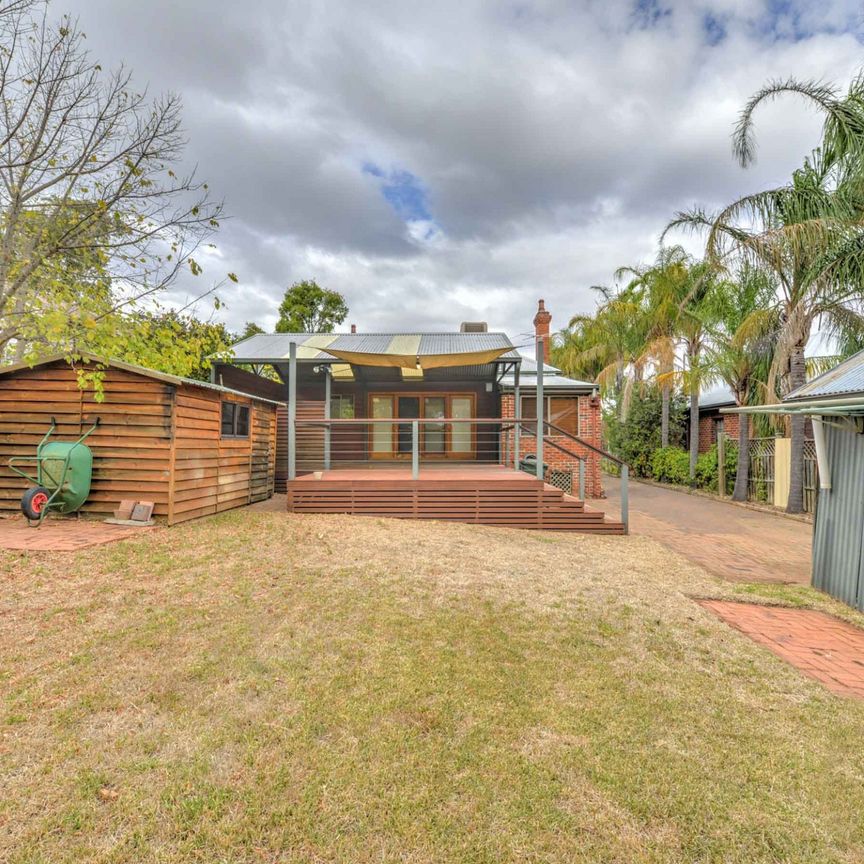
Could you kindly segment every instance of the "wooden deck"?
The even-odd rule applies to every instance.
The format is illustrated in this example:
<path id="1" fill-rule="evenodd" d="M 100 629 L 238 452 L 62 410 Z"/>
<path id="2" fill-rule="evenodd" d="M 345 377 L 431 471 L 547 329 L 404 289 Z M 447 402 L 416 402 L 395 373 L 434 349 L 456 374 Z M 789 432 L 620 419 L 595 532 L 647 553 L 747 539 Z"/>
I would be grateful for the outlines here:
<path id="1" fill-rule="evenodd" d="M 410 467 L 334 469 L 301 476 L 287 483 L 287 504 L 289 512 L 306 513 L 332 513 L 452 521 L 517 528 L 616 534 L 624 534 L 624 524 L 606 518 L 602 511 L 587 507 L 583 502 L 525 473 L 501 466 L 436 466 L 422 467 L 418 480 L 412 479 Z"/>

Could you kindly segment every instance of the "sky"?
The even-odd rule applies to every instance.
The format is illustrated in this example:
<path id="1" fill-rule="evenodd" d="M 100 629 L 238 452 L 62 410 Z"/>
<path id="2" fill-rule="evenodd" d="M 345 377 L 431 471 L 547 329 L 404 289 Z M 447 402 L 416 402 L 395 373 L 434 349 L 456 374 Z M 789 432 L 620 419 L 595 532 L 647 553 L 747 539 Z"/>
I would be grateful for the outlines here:
<path id="1" fill-rule="evenodd" d="M 351 322 L 364 332 L 454 330 L 462 320 L 483 320 L 517 340 L 529 333 L 538 298 L 544 297 L 556 330 L 596 305 L 595 285 L 612 285 L 615 268 L 652 260 L 661 231 L 676 211 L 698 204 L 712 210 L 743 194 L 783 183 L 819 140 L 821 116 L 791 96 L 757 113 L 758 162 L 744 170 L 731 157 L 730 135 L 743 102 L 770 79 L 793 76 L 845 85 L 864 63 L 864 4 L 842 0 L 512 0 L 290 0 L 52 0 L 53 12 L 77 15 L 91 51 L 105 66 L 128 65 L 138 86 L 182 95 L 188 161 L 224 202 L 226 214 L 212 250 L 200 256 L 205 275 L 176 285 L 166 300 L 180 304 L 230 270 L 241 280 L 219 292 L 224 308 L 198 305 L 199 317 L 216 317 L 238 331 L 247 320 L 272 330 L 285 286 L 309 278 L 346 296 Z M 675 236 L 698 255 L 702 240 Z"/>

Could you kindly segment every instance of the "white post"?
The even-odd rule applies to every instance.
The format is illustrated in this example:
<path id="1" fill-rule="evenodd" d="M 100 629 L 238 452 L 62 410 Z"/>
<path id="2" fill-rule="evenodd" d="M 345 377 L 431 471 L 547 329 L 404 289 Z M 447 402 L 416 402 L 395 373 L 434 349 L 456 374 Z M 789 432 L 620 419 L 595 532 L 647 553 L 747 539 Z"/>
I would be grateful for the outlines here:
<path id="1" fill-rule="evenodd" d="M 578 478 L 579 499 L 583 501 L 585 500 L 585 459 L 580 459 L 578 463 Z"/>
<path id="2" fill-rule="evenodd" d="M 289 347 L 289 392 L 288 415 L 288 480 L 294 480 L 296 476 L 296 422 L 297 400 L 297 348 L 296 343 L 292 341 Z"/>
<path id="3" fill-rule="evenodd" d="M 419 423 L 417 420 L 413 420 L 411 425 L 412 431 L 412 479 L 417 480 L 419 479 L 419 467 L 420 463 L 419 454 Z"/>
<path id="4" fill-rule="evenodd" d="M 537 366 L 536 389 L 536 418 L 537 422 L 536 439 L 536 470 L 538 479 L 544 480 L 543 465 L 544 411 L 544 391 L 543 387 L 544 369 L 544 358 L 543 339 L 539 337 L 536 341 L 536 349 L 535 353 Z"/>
<path id="5" fill-rule="evenodd" d="M 828 463 L 823 421 L 821 416 L 813 416 L 811 417 L 819 478 L 819 489 L 831 490 L 831 480 L 830 467 Z"/>

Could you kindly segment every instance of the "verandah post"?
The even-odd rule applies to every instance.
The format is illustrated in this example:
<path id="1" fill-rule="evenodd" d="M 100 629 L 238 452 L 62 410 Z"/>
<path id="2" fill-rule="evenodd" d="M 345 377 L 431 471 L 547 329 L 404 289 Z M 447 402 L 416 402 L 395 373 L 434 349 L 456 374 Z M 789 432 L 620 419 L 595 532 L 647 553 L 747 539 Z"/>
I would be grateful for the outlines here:
<path id="1" fill-rule="evenodd" d="M 621 487 L 620 486 L 621 504 L 621 521 L 624 526 L 624 533 L 629 535 L 629 467 L 622 462 L 620 471 Z"/>
<path id="2" fill-rule="evenodd" d="M 580 459 L 578 463 L 578 481 L 579 499 L 584 501 L 585 497 L 585 459 Z"/>
<path id="3" fill-rule="evenodd" d="M 325 423 L 324 446 L 324 469 L 329 470 L 331 466 L 331 427 L 330 423 L 331 417 L 331 371 L 329 366 L 325 366 L 325 396 L 324 413 Z"/>
<path id="4" fill-rule="evenodd" d="M 725 433 L 721 428 L 717 434 L 717 448 L 718 470 L 718 493 L 721 498 L 725 497 L 726 482 L 725 465 Z"/>
<path id="5" fill-rule="evenodd" d="M 419 424 L 418 420 L 413 420 L 411 425 L 412 431 L 412 479 L 417 480 L 419 479 Z"/>
<path id="6" fill-rule="evenodd" d="M 535 352 L 537 368 L 536 385 L 536 419 L 537 423 L 536 438 L 536 471 L 538 479 L 544 480 L 543 463 L 543 442 L 545 429 L 543 384 L 544 372 L 544 356 L 543 337 L 536 339 Z"/>
<path id="7" fill-rule="evenodd" d="M 292 341 L 289 347 L 289 374 L 288 378 L 289 390 L 288 413 L 288 481 L 296 479 L 296 419 L 297 397 L 297 348 L 296 343 Z"/>
<path id="8" fill-rule="evenodd" d="M 520 446 L 521 422 L 520 372 L 521 359 L 515 363 L 514 380 L 514 446 L 513 461 L 515 470 L 519 470 L 520 466 Z"/>

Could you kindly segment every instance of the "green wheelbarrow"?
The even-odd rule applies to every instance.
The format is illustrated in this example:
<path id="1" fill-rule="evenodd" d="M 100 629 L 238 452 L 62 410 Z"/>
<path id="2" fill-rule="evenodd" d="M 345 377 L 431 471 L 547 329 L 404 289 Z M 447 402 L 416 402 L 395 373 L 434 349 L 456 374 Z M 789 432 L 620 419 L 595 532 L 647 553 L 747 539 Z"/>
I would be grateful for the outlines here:
<path id="1" fill-rule="evenodd" d="M 84 440 L 95 431 L 101 421 L 97 418 L 90 429 L 74 442 L 49 441 L 57 426 L 56 418 L 52 417 L 50 428 L 37 447 L 35 457 L 15 457 L 9 460 L 10 469 L 34 485 L 22 495 L 21 508 L 31 526 L 38 527 L 50 510 L 63 514 L 76 512 L 86 500 L 90 492 L 92 477 L 93 458 L 90 448 L 83 444 Z M 16 466 L 26 463 L 35 463 L 35 477 Z"/>

